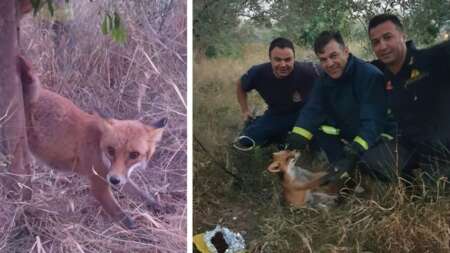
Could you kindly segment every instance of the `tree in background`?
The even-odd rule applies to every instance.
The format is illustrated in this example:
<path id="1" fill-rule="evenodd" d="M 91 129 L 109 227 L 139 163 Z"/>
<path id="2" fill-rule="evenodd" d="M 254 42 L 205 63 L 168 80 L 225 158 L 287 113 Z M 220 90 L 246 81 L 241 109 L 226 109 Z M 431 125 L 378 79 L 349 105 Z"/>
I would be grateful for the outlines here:
<path id="1" fill-rule="evenodd" d="M 450 20 L 450 1 L 446 0 L 418 0 L 413 2 L 416 3 L 411 6 L 411 10 L 409 14 L 405 17 L 405 24 L 407 32 L 409 38 L 415 40 L 418 44 L 427 45 L 434 43 L 439 32 L 439 30 L 444 24 L 448 20 Z"/>
<path id="2" fill-rule="evenodd" d="M 217 50 L 223 48 L 235 48 L 246 41 L 258 38 L 255 34 L 258 30 L 270 28 L 272 32 L 272 37 L 283 36 L 293 39 L 298 45 L 310 47 L 317 34 L 326 29 L 333 29 L 340 30 L 343 35 L 357 41 L 361 41 L 365 45 L 368 52 L 367 26 L 368 20 L 374 15 L 386 12 L 393 13 L 401 17 L 404 23 L 407 34 L 419 44 L 426 45 L 435 42 L 440 28 L 446 20 L 450 19 L 450 1 L 446 0 L 345 0 L 341 1 L 325 0 L 234 0 L 230 1 L 194 0 L 194 47 L 198 52 L 205 53 L 210 56 L 221 55 L 228 55 L 227 50 Z M 251 25 L 255 29 L 250 29 Z"/>
<path id="3" fill-rule="evenodd" d="M 355 20 L 364 25 L 366 34 L 367 34 L 367 24 L 370 18 L 377 14 L 386 12 L 396 14 L 402 19 L 406 32 L 410 38 L 415 40 L 418 44 L 427 45 L 434 43 L 438 35 L 439 29 L 445 22 L 445 21 L 450 19 L 450 12 L 448 11 L 450 7 L 450 1 L 446 0 L 375 0 L 371 1 L 357 0 L 351 0 L 353 1 L 348 1 L 349 7 L 352 11 L 352 19 Z"/>
<path id="4" fill-rule="evenodd" d="M 25 168 L 29 159 L 27 151 L 27 138 L 25 130 L 25 121 L 24 106 L 21 87 L 16 69 L 16 58 L 19 52 L 18 39 L 18 25 L 20 21 L 21 4 L 25 1 L 8 0 L 0 1 L 0 41 L 0 78 L 0 167 L 9 167 L 8 171 L 13 173 L 4 173 L 3 183 L 7 184 L 12 192 L 19 192 L 18 184 L 14 180 L 24 181 L 16 176 L 17 174 L 26 175 Z M 26 188 L 22 196 L 23 200 L 31 197 L 31 192 Z M 24 180 L 30 180 L 29 177 Z"/>
<path id="5" fill-rule="evenodd" d="M 346 1 L 319 0 L 315 1 L 305 0 L 280 0 L 273 2 L 270 15 L 274 21 L 274 26 L 279 27 L 282 35 L 283 36 L 292 38 L 296 44 L 310 47 L 313 42 L 317 34 L 324 30 L 334 29 L 339 30 L 345 36 L 350 33 L 350 27 L 349 12 Z"/>
<path id="6" fill-rule="evenodd" d="M 193 26 L 194 48 L 199 52 L 208 56 L 225 55 L 232 55 L 234 50 L 239 47 L 240 42 L 239 38 L 241 34 L 240 24 L 246 20 L 245 22 L 252 22 L 257 21 L 259 25 L 266 16 L 262 3 L 265 1 L 251 0 L 195 0 L 193 7 Z"/>

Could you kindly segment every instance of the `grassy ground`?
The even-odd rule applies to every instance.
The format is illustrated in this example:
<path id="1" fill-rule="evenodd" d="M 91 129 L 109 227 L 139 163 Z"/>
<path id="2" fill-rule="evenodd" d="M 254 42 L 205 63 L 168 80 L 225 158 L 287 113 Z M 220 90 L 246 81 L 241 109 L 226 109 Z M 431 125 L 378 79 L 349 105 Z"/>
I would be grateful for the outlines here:
<path id="1" fill-rule="evenodd" d="M 249 45 L 240 59 L 208 59 L 196 57 L 194 64 L 194 153 L 194 234 L 213 229 L 217 223 L 243 234 L 250 252 L 449 252 L 450 234 L 450 198 L 440 193 L 443 189 L 442 181 L 432 190 L 426 190 L 413 194 L 406 194 L 401 183 L 390 185 L 379 185 L 372 198 L 363 194 L 358 196 L 350 195 L 343 204 L 330 209 L 290 208 L 283 203 L 279 179 L 266 171 L 273 148 L 259 149 L 254 152 L 245 154 L 233 150 L 230 145 L 242 126 L 240 119 L 239 109 L 235 96 L 235 80 L 252 65 L 266 60 L 266 48 L 261 45 Z M 224 170 L 232 171 L 244 179 L 242 183 L 238 182 Z M 254 95 L 251 102 L 262 111 L 264 106 Z M 312 54 L 298 49 L 297 58 Z"/>
<path id="2" fill-rule="evenodd" d="M 141 119 L 148 124 L 164 117 L 169 119 L 161 142 L 147 169 L 137 171 L 131 176 L 143 190 L 153 194 L 163 204 L 174 208 L 173 212 L 157 215 L 148 210 L 135 198 L 116 192 L 121 207 L 135 219 L 138 227 L 135 231 L 126 230 L 117 224 L 105 213 L 90 192 L 87 180 L 76 175 L 62 175 L 38 162 L 33 166 L 32 187 L 33 194 L 31 202 L 22 202 L 7 198 L 3 187 L 0 183 L 0 253 L 23 252 L 53 253 L 70 252 L 84 253 L 159 252 L 184 252 L 186 248 L 186 212 L 186 166 L 187 162 L 186 143 L 186 63 L 186 2 L 172 2 L 165 7 L 161 1 L 145 0 L 141 1 L 70 1 L 74 6 L 74 18 L 64 22 L 64 31 L 57 37 L 54 28 L 45 18 L 28 16 L 22 20 L 21 47 L 23 55 L 29 60 L 44 86 L 72 100 L 76 105 L 89 112 L 97 111 L 104 115 L 122 119 Z M 119 45 L 99 31 L 104 12 L 116 9 L 120 14 L 129 34 L 127 43 Z M 8 169 L 0 158 L 0 176 Z"/>

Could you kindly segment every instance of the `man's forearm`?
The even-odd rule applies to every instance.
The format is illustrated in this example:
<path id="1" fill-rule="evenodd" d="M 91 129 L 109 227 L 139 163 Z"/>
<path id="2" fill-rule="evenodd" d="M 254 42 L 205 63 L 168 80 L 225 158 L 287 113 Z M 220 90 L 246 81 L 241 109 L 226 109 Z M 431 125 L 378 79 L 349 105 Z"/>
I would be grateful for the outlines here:
<path id="1" fill-rule="evenodd" d="M 237 99 L 241 109 L 241 112 L 245 114 L 246 113 L 249 111 L 247 99 L 247 94 L 242 88 L 240 84 L 240 82 L 238 82 L 237 86 L 237 90 L 236 95 L 237 93 Z"/>

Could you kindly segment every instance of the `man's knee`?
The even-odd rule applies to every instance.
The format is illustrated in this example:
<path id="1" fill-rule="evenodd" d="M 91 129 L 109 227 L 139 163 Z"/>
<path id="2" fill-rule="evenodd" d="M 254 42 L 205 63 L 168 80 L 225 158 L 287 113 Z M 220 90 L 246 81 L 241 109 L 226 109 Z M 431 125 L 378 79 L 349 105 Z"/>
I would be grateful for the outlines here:
<path id="1" fill-rule="evenodd" d="M 402 172 L 406 169 L 411 162 L 412 154 L 403 147 L 397 143 L 393 141 L 379 141 L 376 145 L 371 148 L 362 156 L 360 164 L 361 171 L 365 174 L 368 174 L 374 177 L 383 181 L 391 181 L 395 180 L 399 176 L 401 176 Z"/>
<path id="2" fill-rule="evenodd" d="M 252 144 L 256 146 L 260 146 L 265 145 L 269 143 L 278 143 L 284 142 L 285 138 L 287 134 L 292 128 L 295 122 L 291 119 L 292 117 L 273 116 L 273 115 L 264 114 L 247 123 L 246 124 L 239 138 L 243 144 L 249 145 Z"/>

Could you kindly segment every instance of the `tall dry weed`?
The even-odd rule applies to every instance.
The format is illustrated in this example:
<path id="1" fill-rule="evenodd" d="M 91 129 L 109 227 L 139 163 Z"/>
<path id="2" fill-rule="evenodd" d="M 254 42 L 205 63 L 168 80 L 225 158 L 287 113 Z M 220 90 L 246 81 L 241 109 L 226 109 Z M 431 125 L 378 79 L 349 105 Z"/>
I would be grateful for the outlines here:
<path id="1" fill-rule="evenodd" d="M 156 194 L 156 198 L 164 204 L 174 207 L 175 212 L 158 216 L 151 213 L 140 202 L 118 194 L 120 205 L 131 214 L 139 226 L 137 230 L 128 231 L 113 223 L 91 196 L 86 180 L 74 175 L 62 176 L 37 163 L 32 181 L 33 198 L 30 202 L 24 203 L 6 199 L 0 186 L 0 252 L 184 252 L 186 248 L 186 184 L 186 165 L 187 161 L 186 144 L 187 115 L 186 92 L 187 88 L 186 79 L 187 60 L 186 43 L 186 1 L 156 1 L 152 0 L 114 1 L 70 1 L 74 16 L 56 27 L 44 17 L 26 17 L 22 22 L 21 46 L 22 52 L 32 63 L 44 86 L 70 99 L 81 108 L 89 112 L 96 111 L 104 115 L 124 119 L 140 119 L 148 123 L 167 116 L 169 122 L 162 140 L 153 159 L 146 170 L 137 172 L 132 176 L 143 190 Z M 118 10 L 128 31 L 128 42 L 122 45 L 116 43 L 99 31 L 104 12 Z"/>

